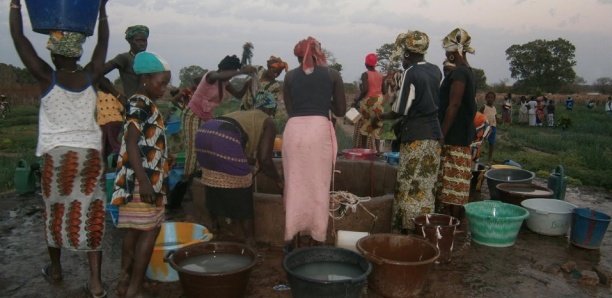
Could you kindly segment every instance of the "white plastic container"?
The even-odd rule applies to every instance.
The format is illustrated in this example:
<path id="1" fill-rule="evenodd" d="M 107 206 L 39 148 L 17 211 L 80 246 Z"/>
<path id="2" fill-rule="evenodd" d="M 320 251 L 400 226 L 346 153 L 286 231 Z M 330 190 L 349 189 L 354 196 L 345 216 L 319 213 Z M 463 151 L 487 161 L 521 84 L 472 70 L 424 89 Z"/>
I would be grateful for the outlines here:
<path id="1" fill-rule="evenodd" d="M 361 118 L 361 114 L 359 112 L 356 108 L 351 108 L 346 112 L 345 117 L 348 120 L 353 124 L 356 124 L 359 120 Z"/>
<path id="2" fill-rule="evenodd" d="M 370 234 L 367 232 L 348 231 L 344 230 L 338 230 L 336 238 L 336 247 L 348 249 L 359 253 L 356 247 L 357 241 L 362 238 Z"/>
<path id="3" fill-rule="evenodd" d="M 561 200 L 551 199 L 528 199 L 521 202 L 521 205 L 529 211 L 530 215 L 526 220 L 527 226 L 532 231 L 542 235 L 555 236 L 565 235 L 567 233 L 571 223 L 572 212 L 577 206 Z"/>

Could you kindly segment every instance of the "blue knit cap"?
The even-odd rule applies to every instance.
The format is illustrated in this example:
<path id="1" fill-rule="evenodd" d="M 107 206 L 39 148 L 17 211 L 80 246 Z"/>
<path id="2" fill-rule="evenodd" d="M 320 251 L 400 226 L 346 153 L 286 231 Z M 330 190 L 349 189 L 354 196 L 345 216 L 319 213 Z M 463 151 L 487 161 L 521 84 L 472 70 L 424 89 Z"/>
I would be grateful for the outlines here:
<path id="1" fill-rule="evenodd" d="M 137 54 L 134 59 L 133 68 L 134 72 L 138 75 L 143 74 L 157 73 L 159 72 L 170 71 L 169 64 L 161 57 L 155 53 L 143 51 Z"/>

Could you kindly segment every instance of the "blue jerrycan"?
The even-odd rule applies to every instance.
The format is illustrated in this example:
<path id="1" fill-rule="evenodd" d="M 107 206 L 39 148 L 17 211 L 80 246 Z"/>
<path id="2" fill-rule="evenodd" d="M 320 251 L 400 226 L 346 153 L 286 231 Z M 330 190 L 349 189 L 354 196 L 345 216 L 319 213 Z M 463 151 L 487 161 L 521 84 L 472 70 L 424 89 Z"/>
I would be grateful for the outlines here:
<path id="1" fill-rule="evenodd" d="M 562 165 L 558 165 L 549 176 L 547 186 L 549 189 L 553 190 L 554 193 L 553 198 L 560 200 L 564 200 L 565 196 L 566 188 L 566 178 L 564 173 L 564 169 Z"/>

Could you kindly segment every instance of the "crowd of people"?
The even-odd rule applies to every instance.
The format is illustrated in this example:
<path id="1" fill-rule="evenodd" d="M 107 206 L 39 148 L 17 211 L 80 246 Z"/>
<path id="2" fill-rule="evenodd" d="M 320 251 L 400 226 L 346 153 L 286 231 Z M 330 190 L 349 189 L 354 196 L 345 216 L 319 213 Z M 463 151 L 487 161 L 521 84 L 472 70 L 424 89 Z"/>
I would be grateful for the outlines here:
<path id="1" fill-rule="evenodd" d="M 10 32 L 21 60 L 36 79 L 42 90 L 37 155 L 43 157 L 41 186 L 45 208 L 45 234 L 51 263 L 41 269 L 48 282 L 59 283 L 63 277 L 60 259 L 62 248 L 87 252 L 90 272 L 86 289 L 94 298 L 107 296 L 100 273 L 102 259 L 101 242 L 105 229 L 105 194 L 99 183 L 106 170 L 117 172 L 111 202 L 120 210 L 116 227 L 124 231 L 120 272 L 116 293 L 122 297 L 136 297 L 141 292 L 146 268 L 165 216 L 168 190 L 166 183 L 171 160 L 164 116 L 155 102 L 166 93 L 171 77 L 170 67 L 165 59 L 147 50 L 149 29 L 142 25 L 128 27 L 124 34 L 130 49 L 106 62 L 109 34 L 105 0 L 101 1 L 96 45 L 90 61 L 82 68 L 78 63 L 83 53 L 84 33 L 51 31 L 48 44 L 53 66 L 41 59 L 23 32 L 20 0 L 10 0 Z M 253 178 L 260 172 L 273 180 L 284 197 L 286 253 L 298 246 L 301 235 L 308 235 L 312 246 L 326 242 L 329 217 L 330 189 L 338 148 L 333 118 L 345 116 L 347 105 L 341 73 L 328 66 L 321 43 L 311 36 L 298 42 L 293 49 L 299 66 L 292 69 L 280 58 L 271 55 L 265 68 L 242 63 L 236 55 L 226 55 L 214 70 L 208 71 L 191 86 L 173 94 L 172 101 L 181 114 L 181 142 L 185 149 L 184 184 L 199 178 L 205 186 L 206 207 L 212 218 L 212 230 L 217 233 L 221 217 L 235 220 L 243 231 L 246 243 L 254 248 Z M 495 105 L 496 93 L 488 92 L 483 107 L 477 108 L 475 79 L 467 55 L 475 53 L 467 30 L 455 28 L 441 42 L 446 58 L 442 70 L 425 59 L 430 43 L 427 33 L 412 30 L 398 35 L 394 46 L 401 55 L 403 72 L 386 77 L 376 70 L 376 54 L 366 54 L 359 95 L 352 104 L 363 115 L 355 128 L 355 146 L 381 151 L 380 136 L 385 121 L 392 121 L 400 156 L 392 218 L 393 232 L 406 234 L 414 230 L 413 217 L 434 212 L 444 213 L 465 221 L 463 205 L 468 203 L 472 165 L 479 158 L 481 143 L 489 143 L 488 159 L 492 160 L 497 123 L 512 124 L 512 95 L 504 97 L 500 120 Z M 555 102 L 544 98 L 520 98 L 519 123 L 554 126 Z M 273 163 L 272 153 L 278 130 L 273 120 L 281 95 L 289 118 L 282 134 L 282 176 Z M 228 94 L 242 99 L 241 109 L 215 118 L 214 111 Z M 117 69 L 123 88 L 117 88 L 104 76 Z M 229 80 L 242 75 L 249 76 L 241 87 L 237 87 Z M 606 109 L 612 115 L 612 101 L 609 97 Z M 384 112 L 385 100 L 390 100 L 391 110 Z M 276 79 L 286 71 L 283 84 Z"/>

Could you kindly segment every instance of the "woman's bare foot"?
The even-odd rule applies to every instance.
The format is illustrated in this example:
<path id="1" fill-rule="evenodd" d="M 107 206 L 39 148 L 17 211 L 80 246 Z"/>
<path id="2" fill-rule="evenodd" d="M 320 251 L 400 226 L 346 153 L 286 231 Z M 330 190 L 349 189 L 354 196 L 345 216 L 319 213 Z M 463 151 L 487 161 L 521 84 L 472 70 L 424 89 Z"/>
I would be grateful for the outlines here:
<path id="1" fill-rule="evenodd" d="M 115 290 L 117 296 L 121 297 L 125 297 L 129 286 L 130 279 L 130 275 L 126 273 L 121 273 L 120 277 L 118 281 L 117 286 Z"/>

